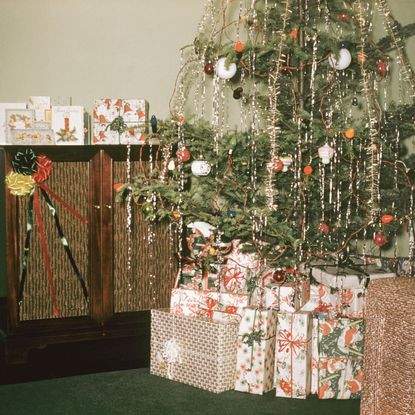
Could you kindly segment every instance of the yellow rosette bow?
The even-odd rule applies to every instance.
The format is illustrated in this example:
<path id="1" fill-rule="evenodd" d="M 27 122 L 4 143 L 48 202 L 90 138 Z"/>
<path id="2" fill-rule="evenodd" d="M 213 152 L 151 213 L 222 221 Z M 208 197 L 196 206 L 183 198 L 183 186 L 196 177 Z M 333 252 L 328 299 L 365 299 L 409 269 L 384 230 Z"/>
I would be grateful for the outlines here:
<path id="1" fill-rule="evenodd" d="M 35 182 L 31 175 L 26 175 L 18 173 L 12 171 L 6 176 L 5 180 L 8 187 L 12 195 L 20 196 L 24 196 L 30 194 L 31 190 L 34 188 Z"/>

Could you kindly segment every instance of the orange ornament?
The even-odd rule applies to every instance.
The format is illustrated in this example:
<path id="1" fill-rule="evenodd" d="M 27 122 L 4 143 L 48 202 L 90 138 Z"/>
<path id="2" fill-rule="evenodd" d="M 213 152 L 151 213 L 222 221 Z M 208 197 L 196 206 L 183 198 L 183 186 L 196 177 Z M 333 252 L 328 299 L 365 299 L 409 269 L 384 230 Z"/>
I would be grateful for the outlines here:
<path id="1" fill-rule="evenodd" d="M 313 169 L 312 166 L 308 165 L 306 166 L 305 166 L 303 170 L 304 174 L 309 175 L 311 175 L 313 173 Z"/>
<path id="2" fill-rule="evenodd" d="M 290 35 L 292 38 L 296 38 L 297 36 L 297 34 L 298 32 L 296 28 L 295 28 L 291 30 Z"/>
<path id="3" fill-rule="evenodd" d="M 354 138 L 355 136 L 355 132 L 354 128 L 349 128 L 345 130 L 343 134 L 345 138 L 350 140 Z"/>
<path id="4" fill-rule="evenodd" d="M 235 51 L 238 53 L 242 53 L 244 49 L 244 44 L 239 40 L 238 40 L 235 45 Z"/>
<path id="5" fill-rule="evenodd" d="M 381 223 L 383 224 L 387 224 L 393 221 L 394 220 L 394 216 L 390 214 L 385 214 L 381 216 Z"/>
<path id="6" fill-rule="evenodd" d="M 186 148 L 185 147 L 183 148 L 177 152 L 177 159 L 180 163 L 184 163 L 190 160 L 190 151 Z"/>
<path id="7" fill-rule="evenodd" d="M 123 186 L 123 183 L 115 183 L 113 186 L 114 190 L 117 191 Z"/>

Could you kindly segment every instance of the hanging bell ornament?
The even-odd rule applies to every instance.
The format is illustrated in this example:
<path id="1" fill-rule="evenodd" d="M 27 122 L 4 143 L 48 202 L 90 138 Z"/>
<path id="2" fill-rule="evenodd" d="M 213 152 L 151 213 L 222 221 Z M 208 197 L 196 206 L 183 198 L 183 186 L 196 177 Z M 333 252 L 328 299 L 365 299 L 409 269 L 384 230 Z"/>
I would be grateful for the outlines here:
<path id="1" fill-rule="evenodd" d="M 280 157 L 281 162 L 283 163 L 283 167 L 282 172 L 287 172 L 289 167 L 290 167 L 293 162 L 293 160 L 291 156 L 287 155 L 287 156 Z"/>
<path id="2" fill-rule="evenodd" d="M 374 244 L 379 247 L 379 248 L 383 246 L 387 243 L 387 239 L 384 233 L 380 231 L 374 234 Z"/>
<path id="3" fill-rule="evenodd" d="M 242 96 L 243 88 L 241 87 L 236 88 L 233 92 L 233 98 L 239 100 Z"/>
<path id="4" fill-rule="evenodd" d="M 323 164 L 329 164 L 331 159 L 333 156 L 335 152 L 335 149 L 331 147 L 326 143 L 326 144 L 318 149 L 318 154 Z"/>
<path id="5" fill-rule="evenodd" d="M 358 100 L 356 96 L 355 95 L 352 99 L 352 105 L 354 106 L 358 106 Z"/>
<path id="6" fill-rule="evenodd" d="M 204 68 L 204 72 L 208 75 L 213 75 L 215 67 L 214 67 L 213 63 L 209 62 L 205 64 Z"/>
<path id="7" fill-rule="evenodd" d="M 383 78 L 385 77 L 388 71 L 388 66 L 386 62 L 380 60 L 376 62 L 376 72 Z"/>

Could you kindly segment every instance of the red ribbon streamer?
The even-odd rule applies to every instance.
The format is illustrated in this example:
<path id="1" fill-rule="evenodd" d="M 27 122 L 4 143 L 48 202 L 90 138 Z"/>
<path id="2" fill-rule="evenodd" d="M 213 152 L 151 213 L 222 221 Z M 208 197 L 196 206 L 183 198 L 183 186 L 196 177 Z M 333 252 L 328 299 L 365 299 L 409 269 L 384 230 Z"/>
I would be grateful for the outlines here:
<path id="1" fill-rule="evenodd" d="M 77 218 L 84 224 L 88 224 L 88 220 L 84 217 L 67 203 L 55 193 L 50 189 L 42 183 L 37 183 L 37 185 L 45 191 L 58 202 Z"/>
<path id="2" fill-rule="evenodd" d="M 44 230 L 42 216 L 39 203 L 38 194 L 35 189 L 34 196 L 34 207 L 35 213 L 37 220 L 41 242 L 42 250 L 44 258 L 44 262 L 46 270 L 49 283 L 53 306 L 54 314 L 55 317 L 58 317 L 58 308 L 56 294 L 52 276 L 52 272 L 49 254 L 48 252 L 45 233 Z"/>

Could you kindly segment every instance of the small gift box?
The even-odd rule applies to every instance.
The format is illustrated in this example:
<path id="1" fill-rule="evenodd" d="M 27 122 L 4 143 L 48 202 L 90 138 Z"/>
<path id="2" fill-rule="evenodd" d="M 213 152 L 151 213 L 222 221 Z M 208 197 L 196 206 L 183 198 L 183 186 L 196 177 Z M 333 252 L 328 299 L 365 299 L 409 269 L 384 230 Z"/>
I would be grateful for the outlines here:
<path id="1" fill-rule="evenodd" d="M 107 98 L 103 99 L 96 99 L 94 105 L 93 118 L 94 122 L 92 144 L 141 144 L 145 143 L 144 133 L 148 122 L 148 104 L 145 100 L 139 99 L 114 99 Z"/>
<path id="2" fill-rule="evenodd" d="M 205 290 L 195 290 L 189 289 L 177 288 L 172 290 L 170 310 L 172 314 L 184 316 L 199 317 L 205 317 L 211 320 L 220 321 L 239 321 L 242 315 L 243 308 L 247 306 L 249 301 L 248 295 L 223 293 Z"/>
<path id="3" fill-rule="evenodd" d="M 311 376 L 311 346 L 312 324 L 312 315 L 308 312 L 284 313 L 279 312 L 278 316 L 276 346 L 275 379 L 274 383 L 276 388 L 276 396 L 294 398 L 305 399 L 310 392 Z"/>
<path id="4" fill-rule="evenodd" d="M 260 310 L 248 307 L 244 309 L 244 313 L 239 327 L 236 371 L 235 390 L 255 394 L 262 394 L 273 389 L 274 366 L 275 356 L 275 341 L 277 318 L 277 312 L 274 310 Z"/>
<path id="5" fill-rule="evenodd" d="M 319 333 L 319 353 L 318 394 L 320 399 L 327 399 L 331 398 L 340 399 L 360 398 L 361 394 L 363 377 L 363 357 L 364 335 L 364 321 L 361 319 L 354 319 L 343 318 L 334 320 L 320 320 L 318 329 Z"/>
<path id="6" fill-rule="evenodd" d="M 264 308 L 271 308 L 287 312 L 293 312 L 297 311 L 309 300 L 310 292 L 310 284 L 308 280 L 304 280 L 300 281 L 292 281 L 281 284 L 273 283 L 267 285 L 264 289 Z"/>
<path id="7" fill-rule="evenodd" d="M 233 389 L 235 372 L 238 324 L 218 322 L 174 315 L 165 310 L 151 310 L 151 350 L 150 373 L 159 376 L 217 393 Z"/>

